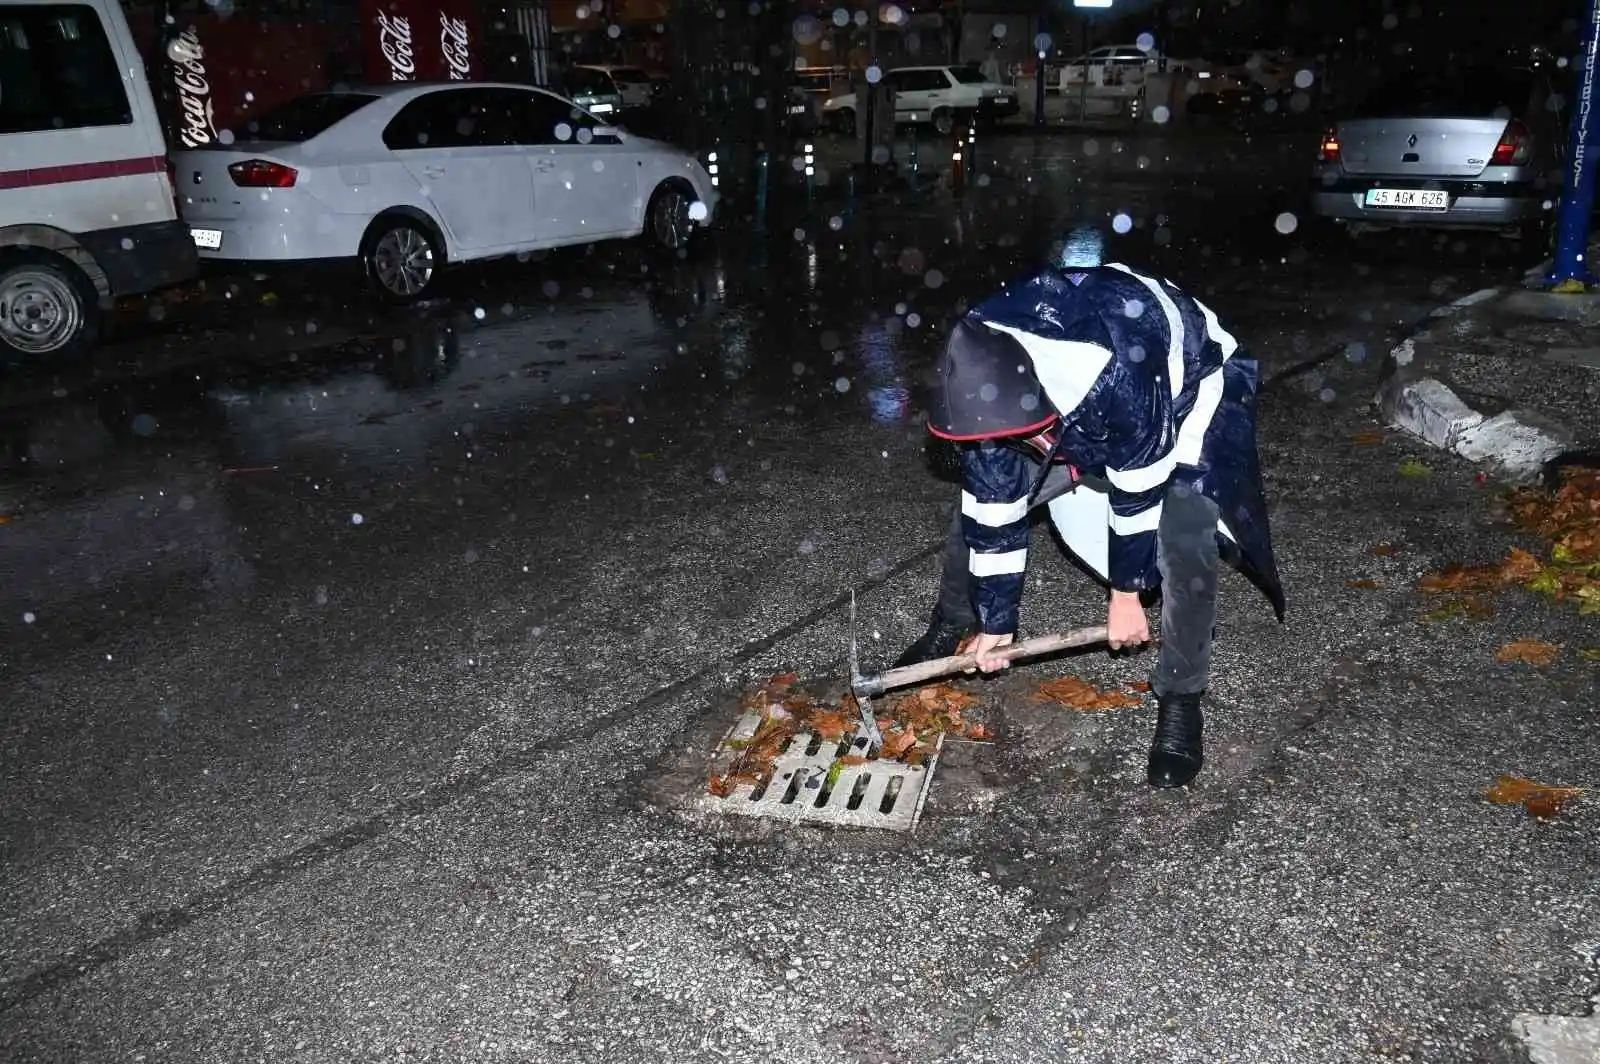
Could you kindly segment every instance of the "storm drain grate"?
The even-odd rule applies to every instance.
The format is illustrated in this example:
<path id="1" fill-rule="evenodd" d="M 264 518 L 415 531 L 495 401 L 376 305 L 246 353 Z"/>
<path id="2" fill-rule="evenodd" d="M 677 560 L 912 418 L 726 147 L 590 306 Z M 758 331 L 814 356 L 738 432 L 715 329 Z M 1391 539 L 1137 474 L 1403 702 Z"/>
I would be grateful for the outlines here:
<path id="1" fill-rule="evenodd" d="M 765 786 L 740 785 L 724 798 L 705 793 L 701 799 L 702 808 L 717 813 L 838 826 L 882 829 L 906 832 L 916 827 L 943 743 L 942 733 L 922 766 L 875 758 L 859 765 L 841 765 L 830 785 L 829 778 L 838 760 L 867 746 L 863 736 L 842 740 L 825 740 L 811 732 L 800 731 L 775 760 L 773 776 Z M 724 771 L 737 753 L 731 744 L 752 737 L 761 723 L 760 714 L 745 714 L 735 723 L 718 747 L 716 773 Z"/>

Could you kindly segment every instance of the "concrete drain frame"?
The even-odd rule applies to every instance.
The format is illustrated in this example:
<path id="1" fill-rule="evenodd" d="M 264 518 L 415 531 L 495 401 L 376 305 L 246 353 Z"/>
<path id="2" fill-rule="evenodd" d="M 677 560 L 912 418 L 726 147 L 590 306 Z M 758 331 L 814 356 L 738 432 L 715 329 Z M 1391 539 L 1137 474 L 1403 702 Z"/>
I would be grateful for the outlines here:
<path id="1" fill-rule="evenodd" d="M 941 732 L 923 766 L 872 757 L 863 764 L 841 766 L 831 787 L 826 781 L 837 760 L 865 749 L 868 741 L 860 732 L 848 739 L 828 740 L 802 729 L 775 759 L 772 778 L 763 786 L 741 784 L 723 798 L 703 792 L 698 804 L 708 812 L 798 823 L 913 832 L 919 821 L 934 771 L 943 749 L 944 736 Z M 760 713 L 745 713 L 735 722 L 715 750 L 713 773 L 725 773 L 738 752 L 733 744 L 753 737 L 761 723 Z"/>

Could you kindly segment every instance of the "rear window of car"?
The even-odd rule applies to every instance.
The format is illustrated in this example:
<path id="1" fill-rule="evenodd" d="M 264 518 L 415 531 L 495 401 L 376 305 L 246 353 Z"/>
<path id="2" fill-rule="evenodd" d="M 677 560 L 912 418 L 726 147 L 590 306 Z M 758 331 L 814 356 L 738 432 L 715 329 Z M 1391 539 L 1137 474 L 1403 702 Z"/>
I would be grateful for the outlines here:
<path id="1" fill-rule="evenodd" d="M 1457 73 L 1413 73 L 1390 79 L 1369 94 L 1358 109 L 1358 117 L 1461 117 L 1466 118 L 1509 117 L 1526 113 L 1532 100 L 1534 84 L 1532 75 L 1515 72 L 1468 70 Z"/>
<path id="2" fill-rule="evenodd" d="M 248 140 L 282 142 L 302 142 L 322 134 L 336 124 L 378 99 L 375 95 L 360 93 L 318 93 L 299 97 L 246 120 L 238 136 Z"/>
<path id="3" fill-rule="evenodd" d="M 978 66 L 972 65 L 967 65 L 949 68 L 951 74 L 958 83 L 968 85 L 983 84 L 988 80 L 983 74 Z"/>
<path id="4" fill-rule="evenodd" d="M 575 68 L 567 72 L 562 81 L 569 95 L 592 95 L 597 94 L 610 95 L 617 91 L 610 76 L 604 72 L 590 69 Z"/>

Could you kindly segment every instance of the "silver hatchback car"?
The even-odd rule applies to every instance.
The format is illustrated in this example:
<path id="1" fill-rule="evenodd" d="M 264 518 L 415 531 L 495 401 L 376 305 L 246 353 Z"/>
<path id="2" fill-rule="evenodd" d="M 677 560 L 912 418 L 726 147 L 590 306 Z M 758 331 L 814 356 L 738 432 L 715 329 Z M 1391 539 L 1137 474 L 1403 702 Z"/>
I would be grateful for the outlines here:
<path id="1" fill-rule="evenodd" d="M 1320 144 L 1311 193 L 1314 214 L 1359 231 L 1395 227 L 1439 229 L 1473 228 L 1499 230 L 1513 236 L 1535 231 L 1559 191 L 1550 176 L 1559 180 L 1560 115 L 1551 107 L 1552 87 L 1541 73 L 1529 70 L 1465 69 L 1432 75 L 1413 73 L 1381 85 L 1351 116 L 1326 131 Z"/>

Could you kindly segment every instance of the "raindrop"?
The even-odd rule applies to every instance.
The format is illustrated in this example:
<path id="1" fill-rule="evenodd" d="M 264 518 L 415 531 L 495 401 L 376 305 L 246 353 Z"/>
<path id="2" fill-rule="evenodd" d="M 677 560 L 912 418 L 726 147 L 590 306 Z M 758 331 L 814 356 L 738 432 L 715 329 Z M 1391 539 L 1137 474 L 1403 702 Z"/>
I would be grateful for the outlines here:
<path id="1" fill-rule="evenodd" d="M 559 283 L 553 279 L 549 279 L 544 282 L 541 288 L 542 293 L 545 297 L 553 300 L 558 296 L 560 289 Z"/>
<path id="2" fill-rule="evenodd" d="M 804 555 L 809 555 L 815 552 L 816 548 L 815 544 L 808 539 L 804 539 L 798 544 L 797 548 L 798 552 Z"/>
<path id="3" fill-rule="evenodd" d="M 325 586 L 316 586 L 314 593 L 314 601 L 316 605 L 321 606 L 327 605 L 329 600 L 329 596 Z"/>
<path id="4" fill-rule="evenodd" d="M 993 25 L 991 32 L 993 37 L 997 39 L 1003 39 L 1006 35 L 1008 31 L 1007 25 L 1003 22 L 998 22 Z"/>
<path id="5" fill-rule="evenodd" d="M 832 14 L 832 20 L 835 25 L 839 27 L 845 27 L 850 21 L 850 14 L 845 8 L 836 8 Z"/>
<path id="6" fill-rule="evenodd" d="M 806 373 L 806 365 L 802 362 L 797 361 L 792 364 L 791 368 L 794 375 L 801 376 Z"/>
<path id="7" fill-rule="evenodd" d="M 362 525 L 364 522 L 364 516 L 360 513 L 352 513 L 350 519 L 352 525 Z"/>
<path id="8" fill-rule="evenodd" d="M 756 16 L 760 14 L 763 6 L 756 0 L 752 0 L 747 9 L 748 13 L 752 16 Z"/>
<path id="9" fill-rule="evenodd" d="M 1292 212 L 1283 212 L 1278 215 L 1274 223 L 1275 228 L 1280 234 L 1287 235 L 1295 232 L 1298 227 L 1298 219 Z"/>
<path id="10" fill-rule="evenodd" d="M 1136 168 L 1141 170 L 1150 168 L 1150 159 L 1146 156 L 1141 155 L 1136 158 Z"/>
<path id="11" fill-rule="evenodd" d="M 729 481 L 728 474 L 722 466 L 719 465 L 714 467 L 710 474 L 712 481 L 720 485 L 726 485 Z"/>
<path id="12" fill-rule="evenodd" d="M 610 24 L 607 29 L 607 36 L 612 39 L 620 38 L 622 31 L 621 27 L 616 24 Z"/>
<path id="13" fill-rule="evenodd" d="M 979 187 L 988 187 L 991 182 L 990 174 L 985 173 L 978 175 L 976 182 Z"/>
<path id="14" fill-rule="evenodd" d="M 902 272 L 908 275 L 920 274 L 925 268 L 926 264 L 923 254 L 916 247 L 908 247 L 903 249 L 898 258 L 898 265 Z"/>
<path id="15" fill-rule="evenodd" d="M 1301 89 L 1309 89 L 1313 84 L 1315 80 L 1315 75 L 1310 69 L 1300 69 L 1294 76 L 1293 82 L 1296 88 Z"/>
<path id="16" fill-rule="evenodd" d="M 1039 403 L 1038 397 L 1031 393 L 1025 393 L 1020 397 L 1019 402 L 1020 407 L 1025 411 L 1033 411 L 1038 407 Z"/>
<path id="17" fill-rule="evenodd" d="M 235 137 L 232 131 L 228 129 L 223 129 L 217 132 L 217 140 L 219 144 L 226 146 L 234 143 Z"/>
<path id="18" fill-rule="evenodd" d="M 1382 28 L 1385 30 L 1393 30 L 1397 28 L 1399 19 L 1396 14 L 1391 12 L 1385 15 L 1382 21 Z"/>
<path id="19" fill-rule="evenodd" d="M 889 163 L 891 155 L 889 146 L 879 144 L 874 147 L 872 153 L 872 160 L 875 165 L 885 165 Z"/>
<path id="20" fill-rule="evenodd" d="M 1325 387 L 1318 392 L 1318 399 L 1327 404 L 1333 402 L 1336 396 L 1334 389 Z"/>
<path id="21" fill-rule="evenodd" d="M 554 128 L 554 134 L 559 141 L 569 141 L 572 137 L 572 128 L 567 122 L 560 122 Z"/>
<path id="22" fill-rule="evenodd" d="M 1290 96 L 1289 105 L 1290 110 L 1298 114 L 1306 112 L 1311 107 L 1311 98 L 1305 91 L 1297 91 Z"/>
<path id="23" fill-rule="evenodd" d="M 1203 577 L 1195 576 L 1189 582 L 1190 590 L 1195 593 L 1201 593 L 1205 591 L 1209 580 Z"/>
<path id="24" fill-rule="evenodd" d="M 1279 101 L 1275 98 L 1267 98 L 1262 105 L 1264 113 L 1271 114 L 1276 113 L 1279 108 Z"/>
<path id="25" fill-rule="evenodd" d="M 1089 156 L 1096 156 L 1100 149 L 1100 145 L 1097 139 L 1091 138 L 1086 140 L 1083 146 L 1084 153 Z"/>
<path id="26" fill-rule="evenodd" d="M 979 398 L 986 402 L 992 402 L 996 400 L 998 396 L 998 388 L 993 382 L 982 385 L 979 391 Z"/>
<path id="27" fill-rule="evenodd" d="M 579 144 L 587 144 L 591 142 L 593 137 L 592 129 L 586 127 L 578 129 L 576 139 Z"/>
<path id="28" fill-rule="evenodd" d="M 590 16 L 590 9 L 586 6 L 579 6 L 576 11 L 576 15 L 579 20 L 586 19 Z"/>
<path id="29" fill-rule="evenodd" d="M 1145 349 L 1137 343 L 1129 346 L 1126 353 L 1129 360 L 1135 363 L 1140 363 L 1145 359 L 1146 355 Z"/>
<path id="30" fill-rule="evenodd" d="M 868 14 L 864 11 L 856 11 L 853 16 L 852 21 L 859 27 L 865 27 L 868 21 Z"/>
<path id="31" fill-rule="evenodd" d="M 22 618 L 25 624 L 35 624 L 36 616 L 33 612 L 29 611 L 23 613 Z"/>
<path id="32" fill-rule="evenodd" d="M 931 289 L 936 289 L 942 286 L 945 280 L 944 276 L 941 271 L 934 269 L 929 269 L 924 276 L 924 284 Z"/>
<path id="33" fill-rule="evenodd" d="M 132 251 L 135 246 L 134 241 L 128 237 L 123 237 L 120 242 L 122 249 L 128 251 Z"/>
<path id="34" fill-rule="evenodd" d="M 756 110 L 765 110 L 767 106 L 767 101 L 765 96 L 755 98 L 753 102 Z"/>
<path id="35" fill-rule="evenodd" d="M 796 155 L 791 158 L 791 167 L 798 173 L 803 172 L 806 166 L 804 155 Z"/>
<path id="36" fill-rule="evenodd" d="M 882 78 L 882 71 L 877 65 L 870 65 L 865 72 L 865 79 L 870 84 L 876 84 L 880 82 Z"/>
<path id="37" fill-rule="evenodd" d="M 1047 52 L 1053 47 L 1053 38 L 1047 33 L 1040 32 L 1034 39 L 1035 52 Z"/>
<path id="38" fill-rule="evenodd" d="M 806 240 L 806 234 L 804 228 L 798 227 L 793 230 L 793 237 L 797 242 Z"/>
<path id="39" fill-rule="evenodd" d="M 842 394 L 848 392 L 851 387 L 851 383 L 847 377 L 840 377 L 835 380 L 834 385 L 836 391 Z"/>
<path id="40" fill-rule="evenodd" d="M 843 226 L 843 219 L 837 215 L 833 215 L 828 220 L 828 226 L 831 230 L 836 232 L 842 230 Z"/>
<path id="41" fill-rule="evenodd" d="M 905 315 L 908 309 L 907 304 L 903 302 L 898 302 L 894 308 L 894 313 L 897 315 Z"/>
<path id="42" fill-rule="evenodd" d="M 503 316 L 510 317 L 514 315 L 515 311 L 514 305 L 506 301 L 501 308 L 501 312 Z"/>
<path id="43" fill-rule="evenodd" d="M 1138 49 L 1146 53 L 1153 53 L 1156 47 L 1156 43 L 1153 34 L 1145 32 L 1138 35 L 1135 42 Z"/>
<path id="44" fill-rule="evenodd" d="M 920 315 L 914 312 L 907 315 L 905 319 L 907 327 L 916 328 L 920 326 L 922 320 Z"/>
<path id="45" fill-rule="evenodd" d="M 836 352 L 841 346 L 841 340 L 838 334 L 831 330 L 825 330 L 819 336 L 819 345 L 824 352 Z"/>
<path id="46" fill-rule="evenodd" d="M 474 563 L 479 559 L 479 555 L 476 549 L 470 547 L 463 552 L 463 561 L 469 564 Z"/>
<path id="47" fill-rule="evenodd" d="M 132 418 L 130 427 L 134 434 L 143 437 L 149 437 L 154 435 L 158 428 L 157 419 L 148 413 L 140 413 Z"/>
<path id="48" fill-rule="evenodd" d="M 1126 234 L 1130 232 L 1133 226 L 1133 222 L 1130 216 L 1124 213 L 1119 213 L 1114 216 L 1112 223 L 1113 230 L 1119 234 Z"/>
<path id="49" fill-rule="evenodd" d="M 482 307 L 475 307 L 473 313 L 474 319 L 481 321 L 486 318 L 486 310 Z"/>
<path id="50" fill-rule="evenodd" d="M 688 216 L 691 221 L 702 222 L 706 221 L 708 217 L 708 206 L 703 202 L 697 200 L 688 207 Z"/>
<path id="51" fill-rule="evenodd" d="M 803 15 L 794 20 L 792 31 L 792 35 L 797 42 L 803 45 L 812 45 L 821 39 L 823 32 L 822 27 L 818 19 L 810 15 Z M 797 64 L 804 61 L 802 57 L 797 57 Z"/>
<path id="52" fill-rule="evenodd" d="M 1157 105 L 1151 110 L 1150 114 L 1151 120 L 1157 124 L 1165 124 L 1170 120 L 1171 114 L 1169 108 L 1165 105 Z"/>
<path id="53" fill-rule="evenodd" d="M 593 161 L 592 167 L 595 172 L 600 172 L 604 170 L 604 161 L 598 158 Z"/>
<path id="54" fill-rule="evenodd" d="M 1166 227 L 1160 227 L 1155 230 L 1152 238 L 1155 243 L 1160 246 L 1165 246 L 1170 243 L 1172 236 L 1171 230 Z"/>
<path id="55" fill-rule="evenodd" d="M 1367 348 L 1365 343 L 1360 341 L 1353 341 L 1346 345 L 1344 356 L 1346 360 L 1354 364 L 1363 363 L 1367 357 Z"/>

